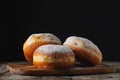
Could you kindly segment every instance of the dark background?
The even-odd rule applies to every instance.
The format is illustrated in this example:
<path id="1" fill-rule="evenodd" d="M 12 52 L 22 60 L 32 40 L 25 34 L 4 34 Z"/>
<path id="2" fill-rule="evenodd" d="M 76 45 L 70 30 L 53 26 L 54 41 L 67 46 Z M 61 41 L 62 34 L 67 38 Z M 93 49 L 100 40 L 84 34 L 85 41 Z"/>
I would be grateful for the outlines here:
<path id="1" fill-rule="evenodd" d="M 17 1 L 13 0 L 8 2 L 7 1 L 1 2 L 1 13 L 0 36 L 0 43 L 1 41 L 0 50 L 0 61 L 13 61 L 18 60 L 16 61 L 24 60 L 23 50 L 22 49 L 24 41 L 33 33 L 41 33 L 45 32 L 48 33 L 52 33 L 59 37 L 62 41 L 63 42 L 64 42 L 66 38 L 72 35 L 81 36 L 89 39 L 92 41 L 99 47 L 103 54 L 103 60 L 116 61 L 120 60 L 120 49 L 119 44 L 120 46 L 120 42 L 119 33 L 120 35 L 119 26 L 119 10 L 117 4 L 114 4 L 114 2 L 102 1 L 103 0 L 98 1 L 94 1 L 88 0 L 90 1 L 85 0 L 79 1 L 53 1 L 47 0 L 49 1 L 43 0 L 28 0 L 21 1 L 23 0 Z"/>

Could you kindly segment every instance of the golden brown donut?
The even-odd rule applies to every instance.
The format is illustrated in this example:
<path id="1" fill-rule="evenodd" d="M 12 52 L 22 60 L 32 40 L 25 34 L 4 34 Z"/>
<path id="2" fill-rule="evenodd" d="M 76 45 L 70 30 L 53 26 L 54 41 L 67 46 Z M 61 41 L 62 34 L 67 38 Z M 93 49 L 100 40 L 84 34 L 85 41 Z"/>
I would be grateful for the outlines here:
<path id="1" fill-rule="evenodd" d="M 95 65 L 101 64 L 102 58 L 103 58 L 102 54 L 100 50 L 97 46 L 98 45 L 96 45 L 91 41 L 85 38 L 76 36 L 71 36 L 67 38 L 63 44 L 64 45 L 68 46 L 72 49 L 75 54 L 76 58 L 76 60 L 84 64 L 96 66 Z"/>
<path id="2" fill-rule="evenodd" d="M 43 69 L 48 68 L 46 69 L 51 68 L 57 68 L 61 69 L 65 68 L 69 68 L 73 67 L 73 66 L 75 62 L 75 56 L 72 50 L 70 50 L 72 49 L 66 46 L 60 45 L 49 44 L 47 45 L 43 45 L 38 48 L 34 51 L 33 58 L 33 65 L 38 68 L 45 68 Z"/>
<path id="3" fill-rule="evenodd" d="M 39 46 L 47 44 L 61 44 L 61 40 L 56 36 L 50 33 L 38 33 L 30 35 L 26 41 L 24 42 L 23 46 L 23 50 L 25 58 L 27 61 L 32 62 L 33 60 L 33 53 Z"/>

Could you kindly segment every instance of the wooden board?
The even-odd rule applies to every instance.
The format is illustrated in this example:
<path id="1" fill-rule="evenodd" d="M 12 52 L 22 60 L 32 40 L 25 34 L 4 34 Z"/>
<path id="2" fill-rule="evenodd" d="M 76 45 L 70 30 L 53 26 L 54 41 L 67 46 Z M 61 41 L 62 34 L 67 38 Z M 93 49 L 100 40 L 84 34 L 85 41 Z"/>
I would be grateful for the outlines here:
<path id="1" fill-rule="evenodd" d="M 103 65 L 103 64 L 93 67 L 88 66 L 84 66 L 80 64 L 76 64 L 73 68 L 69 69 L 63 69 L 65 70 L 61 69 L 63 70 L 59 69 L 38 69 L 33 66 L 34 65 L 28 64 L 22 63 L 24 64 L 8 64 L 7 67 L 10 72 L 10 73 L 14 74 L 23 75 L 31 75 L 36 76 L 34 75 L 38 76 L 36 75 L 43 76 L 63 76 L 61 75 L 66 76 L 68 75 L 69 76 L 73 75 L 72 76 L 76 75 L 91 74 L 101 74 L 105 73 L 104 74 L 108 73 L 112 73 L 116 72 L 116 68 L 106 65 Z"/>

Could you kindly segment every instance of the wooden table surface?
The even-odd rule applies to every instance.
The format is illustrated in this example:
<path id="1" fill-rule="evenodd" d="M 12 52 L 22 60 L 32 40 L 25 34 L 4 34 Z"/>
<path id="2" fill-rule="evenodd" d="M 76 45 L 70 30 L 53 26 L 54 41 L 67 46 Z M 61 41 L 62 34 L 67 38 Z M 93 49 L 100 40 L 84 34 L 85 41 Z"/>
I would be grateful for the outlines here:
<path id="1" fill-rule="evenodd" d="M 3 62 L 5 63 L 1 62 L 0 65 L 0 80 L 120 80 L 120 62 L 118 61 L 119 62 L 111 61 L 104 61 L 101 63 L 116 67 L 117 71 L 116 73 L 111 73 L 103 74 L 99 74 L 85 75 L 71 76 L 27 76 L 17 75 L 11 74 L 8 70 L 6 66 L 8 65 L 6 64 L 13 63 L 25 63 L 23 62 L 9 62 L 7 63 Z"/>

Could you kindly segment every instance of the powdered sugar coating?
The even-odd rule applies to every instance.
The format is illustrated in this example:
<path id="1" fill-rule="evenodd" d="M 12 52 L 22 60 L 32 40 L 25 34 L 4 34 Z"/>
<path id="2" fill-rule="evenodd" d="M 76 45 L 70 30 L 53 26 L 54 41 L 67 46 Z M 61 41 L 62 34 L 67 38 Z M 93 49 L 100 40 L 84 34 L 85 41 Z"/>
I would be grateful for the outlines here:
<path id="1" fill-rule="evenodd" d="M 31 41 L 32 36 L 33 37 L 36 38 L 40 39 L 38 40 L 42 42 L 46 41 L 56 43 L 61 44 L 61 40 L 56 36 L 51 33 L 35 33 L 31 35 L 30 35 L 28 39 L 26 40 Z"/>
<path id="2" fill-rule="evenodd" d="M 98 52 L 100 52 L 99 48 L 96 46 L 98 45 L 96 45 L 91 41 L 86 38 L 75 36 L 71 36 L 70 38 L 69 36 L 63 44 L 66 44 L 75 45 L 75 43 L 79 46 L 79 47 L 84 48 L 88 50 L 89 49 L 94 49 Z M 79 44 L 77 44 L 77 43 L 78 43 Z"/>
<path id="3" fill-rule="evenodd" d="M 67 55 L 72 54 L 74 55 L 73 51 L 71 50 L 72 49 L 66 46 L 60 45 L 48 44 L 49 45 L 44 45 L 39 47 L 39 48 L 36 49 L 36 52 L 42 52 L 50 54 L 51 53 L 57 53 L 55 54 L 59 53 L 64 54 L 69 54 Z"/>

